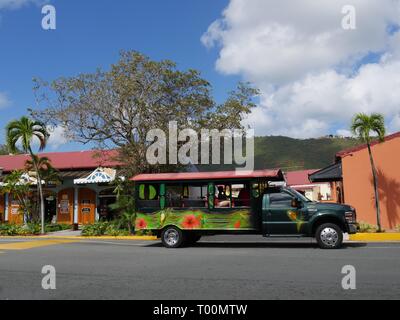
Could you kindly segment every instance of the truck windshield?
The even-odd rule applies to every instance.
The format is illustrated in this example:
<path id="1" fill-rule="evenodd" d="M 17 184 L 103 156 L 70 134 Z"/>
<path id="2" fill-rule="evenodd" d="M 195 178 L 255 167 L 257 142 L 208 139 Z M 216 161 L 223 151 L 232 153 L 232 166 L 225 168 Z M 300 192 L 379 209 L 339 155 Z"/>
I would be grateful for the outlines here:
<path id="1" fill-rule="evenodd" d="M 305 202 L 312 202 L 312 201 L 296 190 L 291 188 L 289 188 L 287 189 L 302 201 Z"/>

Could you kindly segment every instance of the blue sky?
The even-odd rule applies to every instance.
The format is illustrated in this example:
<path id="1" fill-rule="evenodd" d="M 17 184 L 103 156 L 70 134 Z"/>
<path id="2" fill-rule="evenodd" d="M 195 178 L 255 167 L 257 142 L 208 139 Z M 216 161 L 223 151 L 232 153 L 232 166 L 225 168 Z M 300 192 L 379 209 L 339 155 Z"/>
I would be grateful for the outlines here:
<path id="1" fill-rule="evenodd" d="M 348 30 L 343 27 L 343 6 L 348 4 L 348 0 L 333 0 L 321 1 L 297 0 L 295 6 L 292 0 L 103 0 L 47 0 L 57 8 L 57 28 L 54 32 L 41 29 L 41 0 L 0 0 L 0 112 L 0 129 L 8 122 L 25 114 L 28 107 L 36 107 L 32 90 L 32 77 L 38 77 L 48 80 L 94 71 L 98 67 L 106 68 L 118 60 L 119 50 L 137 50 L 156 60 L 169 59 L 176 61 L 180 69 L 194 68 L 201 71 L 204 78 L 212 83 L 216 100 L 221 102 L 239 80 L 250 81 L 263 92 L 258 105 L 244 123 L 254 128 L 257 135 L 284 135 L 297 138 L 314 138 L 329 134 L 350 135 L 349 129 L 351 118 L 358 112 L 370 113 L 379 112 L 384 115 L 389 133 L 400 131 L 400 16 L 400 0 L 352 0 L 357 28 Z M 76 150 L 91 148 L 74 143 L 60 146 L 60 150 Z M 0 130 L 0 143 L 4 142 L 4 130 Z"/>
<path id="2" fill-rule="evenodd" d="M 53 31 L 46 31 L 41 28 L 41 5 L 30 4 L 14 10 L 0 9 L 0 91 L 6 95 L 9 103 L 1 109 L 0 127 L 4 128 L 7 122 L 26 114 L 27 107 L 36 107 L 32 91 L 32 77 L 39 77 L 49 80 L 62 76 L 70 76 L 85 72 L 92 72 L 98 67 L 106 68 L 117 60 L 120 50 L 138 50 L 157 60 L 164 59 L 171 59 L 177 62 L 179 69 L 194 68 L 200 70 L 203 76 L 213 84 L 216 99 L 221 101 L 225 96 L 226 92 L 233 88 L 238 80 L 239 76 L 224 76 L 215 71 L 214 65 L 219 52 L 213 50 L 209 50 L 202 45 L 200 38 L 214 20 L 218 18 L 224 7 L 228 4 L 228 0 L 167 0 L 133 1 L 119 0 L 85 1 L 70 0 L 66 1 L 50 1 L 57 8 L 57 29 Z M 88 148 L 77 144 L 64 145 L 60 150 L 73 150 Z M 0 141 L 4 143 L 4 130 L 1 131 Z"/>

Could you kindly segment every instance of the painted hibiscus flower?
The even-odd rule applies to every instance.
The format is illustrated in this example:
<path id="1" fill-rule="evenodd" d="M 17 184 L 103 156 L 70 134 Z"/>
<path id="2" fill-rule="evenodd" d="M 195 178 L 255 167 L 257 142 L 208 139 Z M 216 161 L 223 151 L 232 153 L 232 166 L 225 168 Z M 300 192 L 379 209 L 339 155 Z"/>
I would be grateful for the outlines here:
<path id="1" fill-rule="evenodd" d="M 199 228 L 201 224 L 199 219 L 196 216 L 192 215 L 188 215 L 187 217 L 186 215 L 183 222 L 182 225 L 185 229 L 194 229 Z"/>
<path id="2" fill-rule="evenodd" d="M 234 224 L 234 228 L 236 229 L 240 229 L 241 225 L 241 221 L 240 220 L 238 221 Z"/>
<path id="3" fill-rule="evenodd" d="M 138 219 L 136 222 L 136 228 L 139 229 L 145 229 L 147 226 L 147 224 L 145 220 L 143 219 Z"/>

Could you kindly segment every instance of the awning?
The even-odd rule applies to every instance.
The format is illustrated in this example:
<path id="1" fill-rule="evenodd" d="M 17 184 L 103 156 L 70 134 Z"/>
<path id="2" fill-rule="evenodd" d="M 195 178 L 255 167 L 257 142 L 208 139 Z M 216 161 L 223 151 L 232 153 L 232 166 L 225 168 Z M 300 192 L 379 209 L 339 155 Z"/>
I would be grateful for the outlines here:
<path id="1" fill-rule="evenodd" d="M 324 182 L 341 181 L 342 179 L 342 164 L 340 161 L 339 163 L 333 164 L 310 175 L 309 176 L 310 181 L 314 183 L 317 182 Z"/>
<path id="2" fill-rule="evenodd" d="M 109 168 L 98 168 L 88 176 L 84 178 L 76 179 L 74 180 L 74 184 L 93 184 L 106 183 L 110 183 L 114 181 L 116 177 L 116 170 Z"/>

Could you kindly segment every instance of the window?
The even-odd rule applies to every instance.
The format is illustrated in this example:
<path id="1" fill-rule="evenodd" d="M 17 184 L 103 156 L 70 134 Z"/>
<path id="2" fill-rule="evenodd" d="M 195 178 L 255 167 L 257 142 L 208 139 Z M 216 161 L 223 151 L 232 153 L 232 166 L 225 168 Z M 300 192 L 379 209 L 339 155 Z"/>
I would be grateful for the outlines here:
<path id="1" fill-rule="evenodd" d="M 160 208 L 160 204 L 159 187 L 158 185 L 154 185 L 140 184 L 138 188 L 138 208 Z"/>
<path id="2" fill-rule="evenodd" d="M 191 184 L 183 185 L 166 185 L 166 207 L 173 208 L 207 208 L 207 185 L 197 184 Z"/>
<path id="3" fill-rule="evenodd" d="M 245 183 L 230 184 L 216 183 L 215 194 L 215 208 L 223 208 L 250 207 L 251 203 L 250 187 L 249 184 Z"/>
<path id="4" fill-rule="evenodd" d="M 283 192 L 281 193 L 271 193 L 270 196 L 270 206 L 273 207 L 291 207 L 291 203 L 293 199 L 293 196 L 292 196 L 287 193 Z"/>

